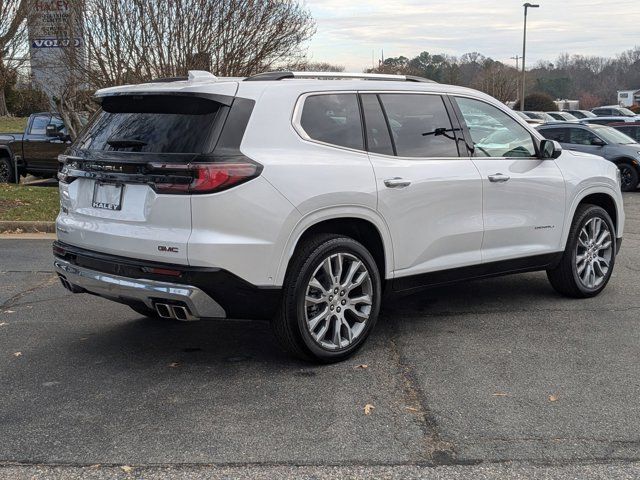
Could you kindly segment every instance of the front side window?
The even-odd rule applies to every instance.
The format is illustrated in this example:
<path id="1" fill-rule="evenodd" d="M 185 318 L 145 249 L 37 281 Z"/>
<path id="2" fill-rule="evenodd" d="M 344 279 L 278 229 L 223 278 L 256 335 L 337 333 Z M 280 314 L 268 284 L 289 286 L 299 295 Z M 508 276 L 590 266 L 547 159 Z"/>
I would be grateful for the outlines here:
<path id="1" fill-rule="evenodd" d="M 30 131 L 30 135 L 46 135 L 46 128 L 50 121 L 50 116 L 39 115 L 39 116 L 34 117 L 32 123 Z"/>
<path id="2" fill-rule="evenodd" d="M 300 125 L 311 139 L 338 146 L 361 150 L 364 150 L 361 118 L 357 95 L 353 94 L 331 94 L 313 95 L 306 98 L 304 104 L 300 121 Z"/>
<path id="3" fill-rule="evenodd" d="M 461 111 L 469 130 L 474 147 L 474 156 L 479 157 L 505 157 L 512 158 L 536 156 L 536 150 L 532 135 L 521 124 L 501 110 L 492 105 L 478 100 L 461 97 L 454 98 Z"/>
<path id="4" fill-rule="evenodd" d="M 592 145 L 594 140 L 598 140 L 598 137 L 587 129 L 576 128 L 569 129 L 570 134 L 568 143 L 572 144 L 583 145 Z"/>
<path id="5" fill-rule="evenodd" d="M 446 109 L 443 99 L 438 95 L 412 94 L 381 94 L 380 99 L 385 110 L 395 146 L 397 155 L 403 157 L 458 157 L 456 135 Z"/>

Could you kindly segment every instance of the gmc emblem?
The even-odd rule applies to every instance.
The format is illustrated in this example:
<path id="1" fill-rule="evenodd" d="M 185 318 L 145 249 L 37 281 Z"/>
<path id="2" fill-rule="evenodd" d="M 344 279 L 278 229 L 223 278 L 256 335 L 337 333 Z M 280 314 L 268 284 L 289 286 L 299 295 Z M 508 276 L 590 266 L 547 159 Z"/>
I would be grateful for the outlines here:
<path id="1" fill-rule="evenodd" d="M 179 251 L 178 247 L 174 247 L 164 246 L 161 245 L 157 247 L 159 252 L 178 253 Z"/>

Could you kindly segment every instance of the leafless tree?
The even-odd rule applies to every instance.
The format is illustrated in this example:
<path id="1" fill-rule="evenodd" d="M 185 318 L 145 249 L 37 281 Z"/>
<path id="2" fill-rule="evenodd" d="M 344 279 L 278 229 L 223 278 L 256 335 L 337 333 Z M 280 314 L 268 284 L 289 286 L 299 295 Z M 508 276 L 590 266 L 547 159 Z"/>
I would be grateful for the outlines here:
<path id="1" fill-rule="evenodd" d="M 25 44 L 26 36 L 26 18 L 28 6 L 27 0 L 0 0 L 0 116 L 8 115 L 5 94 L 5 89 L 10 82 L 15 79 L 18 69 L 23 63 L 23 58 L 26 54 Z"/>
<path id="2" fill-rule="evenodd" d="M 302 58 L 300 47 L 315 31 L 315 24 L 308 10 L 296 0 L 86 0 L 86 11 L 82 25 L 85 46 L 83 51 L 70 49 L 67 61 L 68 67 L 76 73 L 75 82 L 91 90 L 104 87 L 151 80 L 157 78 L 185 76 L 189 69 L 209 70 L 220 76 L 246 76 L 269 69 L 273 66 Z M 69 88 L 66 101 L 59 103 L 60 109 L 79 108 L 73 94 L 80 94 L 81 102 L 86 98 L 82 88 Z"/>

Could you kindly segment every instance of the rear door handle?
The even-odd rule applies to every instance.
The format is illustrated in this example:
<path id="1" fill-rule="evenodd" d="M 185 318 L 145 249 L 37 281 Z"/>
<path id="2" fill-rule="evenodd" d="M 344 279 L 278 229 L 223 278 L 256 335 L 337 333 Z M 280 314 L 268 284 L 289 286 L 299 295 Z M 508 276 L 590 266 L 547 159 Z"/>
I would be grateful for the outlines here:
<path id="1" fill-rule="evenodd" d="M 404 178 L 399 177 L 395 177 L 393 178 L 384 180 L 384 183 L 386 187 L 391 188 L 404 188 L 410 185 L 411 181 L 403 179 Z"/>
<path id="2" fill-rule="evenodd" d="M 511 179 L 510 178 L 510 177 L 501 173 L 495 173 L 497 174 L 489 175 L 488 177 L 490 181 L 490 182 L 497 183 L 501 183 L 506 182 Z"/>

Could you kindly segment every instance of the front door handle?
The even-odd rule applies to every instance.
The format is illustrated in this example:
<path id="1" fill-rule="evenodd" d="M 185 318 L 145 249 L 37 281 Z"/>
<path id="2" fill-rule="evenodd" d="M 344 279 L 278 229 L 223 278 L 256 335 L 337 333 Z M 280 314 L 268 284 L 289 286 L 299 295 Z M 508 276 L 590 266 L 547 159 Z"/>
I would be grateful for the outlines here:
<path id="1" fill-rule="evenodd" d="M 386 187 L 391 188 L 404 188 L 410 185 L 412 183 L 408 180 L 406 180 L 400 177 L 395 177 L 393 178 L 384 180 L 384 183 Z"/>
<path id="2" fill-rule="evenodd" d="M 489 175 L 488 177 L 490 181 L 490 182 L 497 183 L 501 183 L 506 182 L 511 179 L 510 178 L 510 177 L 501 173 L 495 173 L 497 174 Z"/>

